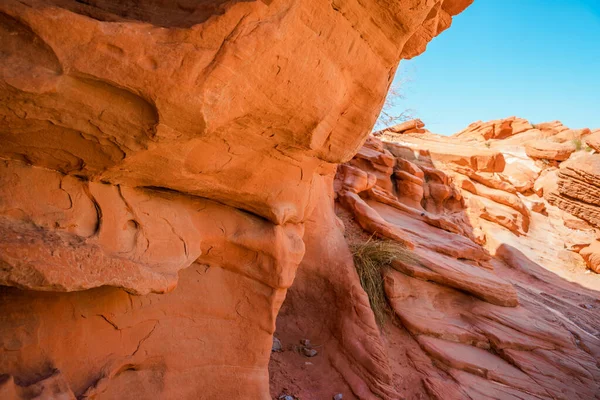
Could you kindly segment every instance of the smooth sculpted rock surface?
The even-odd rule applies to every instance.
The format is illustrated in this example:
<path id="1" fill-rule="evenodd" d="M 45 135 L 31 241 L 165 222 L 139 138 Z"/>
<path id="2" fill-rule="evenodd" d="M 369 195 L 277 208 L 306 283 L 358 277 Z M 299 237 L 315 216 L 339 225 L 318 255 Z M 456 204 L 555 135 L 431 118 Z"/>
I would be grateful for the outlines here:
<path id="1" fill-rule="evenodd" d="M 321 1 L 148 1 L 5 0 L 0 3 L 0 283 L 0 397 L 14 398 L 223 398 L 270 399 L 268 364 L 277 314 L 299 266 L 320 274 L 314 282 L 326 286 L 332 283 L 325 260 L 339 266 L 340 281 L 330 304 L 339 306 L 328 335 L 337 351 L 316 348 L 315 360 L 335 360 L 340 390 L 318 397 L 325 398 L 343 392 L 344 398 L 397 398 L 391 366 L 384 360 L 384 347 L 356 275 L 346 273 L 354 267 L 339 223 L 333 212 L 333 181 L 337 164 L 350 161 L 359 150 L 377 117 L 400 60 L 418 55 L 473 0 Z M 363 181 L 360 173 L 355 177 L 356 193 L 373 184 L 385 185 L 389 168 L 383 167 Z M 388 154 L 374 158 L 371 151 L 362 151 L 356 169 L 395 160 Z M 326 255 L 329 237 L 339 251 Z"/>
<path id="2" fill-rule="evenodd" d="M 588 246 L 583 248 L 580 252 L 581 256 L 583 257 L 587 264 L 589 268 L 595 272 L 600 274 L 600 240 L 597 240 Z"/>
<path id="3" fill-rule="evenodd" d="M 534 128 L 532 124 L 528 121 L 524 119 L 515 117 L 510 117 L 502 120 L 495 120 L 486 122 L 478 121 L 471 124 L 462 131 L 455 135 L 462 140 L 477 140 L 504 139 Z"/>
<path id="4" fill-rule="evenodd" d="M 598 152 L 600 152 L 600 129 L 593 131 L 587 138 L 586 136 L 585 142 L 588 146 Z"/>
<path id="5" fill-rule="evenodd" d="M 550 160 L 557 161 L 566 161 L 577 148 L 571 143 L 559 143 L 540 140 L 526 145 L 525 149 L 528 156 L 534 159 Z"/>

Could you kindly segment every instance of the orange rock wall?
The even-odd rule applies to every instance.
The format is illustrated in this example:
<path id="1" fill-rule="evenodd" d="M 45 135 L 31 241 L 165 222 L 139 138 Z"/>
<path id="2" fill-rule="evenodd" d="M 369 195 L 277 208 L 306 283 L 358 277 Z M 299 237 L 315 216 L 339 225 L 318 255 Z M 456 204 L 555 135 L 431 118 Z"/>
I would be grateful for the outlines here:
<path id="1" fill-rule="evenodd" d="M 377 116 L 400 59 L 416 56 L 471 0 L 403 1 L 189 1 L 178 3 L 165 1 L 65 0 L 5 0 L 0 5 L 0 183 L 0 375 L 0 398 L 74 398 L 269 398 L 267 366 L 275 318 L 313 236 L 332 227 L 313 225 L 324 196 L 330 195 L 336 163 L 348 161 L 358 151 Z M 394 395 L 382 374 L 372 372 L 365 353 L 355 346 L 339 364 L 363 398 L 374 394 Z M 351 332 L 378 334 L 369 317 L 351 318 Z M 353 360 L 362 360 L 363 366 L 351 367 Z M 355 343 L 351 334 L 342 342 Z M 366 327 L 357 321 L 370 320 Z"/>

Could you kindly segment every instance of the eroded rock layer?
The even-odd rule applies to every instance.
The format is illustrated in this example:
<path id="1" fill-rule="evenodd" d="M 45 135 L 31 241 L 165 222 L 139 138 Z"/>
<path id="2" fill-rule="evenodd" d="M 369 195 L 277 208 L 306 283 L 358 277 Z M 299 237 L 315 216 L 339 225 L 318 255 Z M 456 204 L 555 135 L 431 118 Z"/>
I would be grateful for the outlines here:
<path id="1" fill-rule="evenodd" d="M 339 166 L 335 183 L 336 211 L 344 225 L 346 242 L 353 245 L 381 239 L 401 244 L 405 250 L 387 267 L 382 267 L 385 295 L 391 311 L 380 330 L 353 339 L 353 331 L 347 326 L 349 318 L 374 325 L 374 318 L 363 295 L 340 295 L 339 282 L 359 279 L 348 260 L 341 267 L 339 243 L 326 252 L 320 244 L 307 243 L 306 255 L 278 319 L 276 336 L 282 340 L 284 352 L 274 353 L 271 364 L 273 394 L 290 393 L 302 399 L 322 399 L 341 392 L 344 398 L 371 398 L 360 383 L 376 381 L 382 398 L 490 399 L 600 399 L 600 276 L 591 271 L 598 271 L 600 226 L 593 217 L 600 209 L 595 197 L 600 171 L 596 164 L 600 155 L 578 143 L 590 134 L 590 130 L 570 130 L 558 122 L 534 125 L 514 117 L 505 120 L 474 124 L 454 137 L 444 137 L 427 132 L 420 121 L 375 133 L 351 161 Z M 546 158 L 530 158 L 527 143 L 567 143 L 574 148 L 564 162 L 551 155 Z M 309 360 L 293 351 L 303 337 L 318 342 L 321 355 Z M 338 359 L 356 357 L 362 361 L 351 364 L 353 380 Z M 354 312 L 339 313 L 350 302 Z M 409 132 L 417 124 L 425 132 Z M 366 362 L 371 366 L 368 372 L 360 369 Z"/>
<path id="2" fill-rule="evenodd" d="M 349 161 L 362 145 L 377 116 L 400 59 L 415 56 L 472 0 L 394 1 L 145 1 L 6 0 L 0 3 L 0 365 L 0 398 L 236 398 L 261 399 L 269 397 L 268 361 L 275 318 L 302 261 L 305 270 L 328 258 L 343 271 L 354 267 L 333 211 L 332 183 L 337 163 Z M 385 346 L 374 344 L 380 333 L 370 317 L 368 302 L 353 274 L 337 282 L 333 298 L 340 306 L 335 322 L 345 329 L 335 335 L 340 351 L 337 363 L 342 376 L 360 397 L 395 397 L 391 368 L 372 364 L 372 356 L 384 358 Z M 327 254 L 326 242 L 340 251 Z M 357 315 L 357 301 L 364 307 Z"/>

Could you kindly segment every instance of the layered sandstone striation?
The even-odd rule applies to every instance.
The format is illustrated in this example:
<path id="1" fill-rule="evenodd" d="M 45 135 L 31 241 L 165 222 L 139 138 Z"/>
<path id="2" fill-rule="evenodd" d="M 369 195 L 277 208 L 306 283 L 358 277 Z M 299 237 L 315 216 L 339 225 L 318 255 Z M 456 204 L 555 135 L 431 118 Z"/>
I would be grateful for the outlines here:
<path id="1" fill-rule="evenodd" d="M 436 398 L 441 399 L 595 399 L 600 391 L 600 295 L 600 271 L 597 131 L 569 129 L 557 121 L 536 125 L 519 118 L 477 123 L 451 138 L 434 135 L 418 119 L 368 137 L 400 59 L 418 55 L 471 0 L 332 1 L 221 1 L 211 2 L 28 0 L 5 0 L 0 6 L 0 325 L 0 398 L 112 398 L 266 399 L 286 394 L 305 400 L 330 398 L 339 393 L 346 399 Z M 357 274 L 349 245 L 384 239 L 401 245 L 407 255 L 381 271 L 390 315 L 379 327 Z M 284 350 L 270 356 L 274 331 Z M 307 338 L 314 357 L 306 358 Z"/>
<path id="2" fill-rule="evenodd" d="M 0 289 L 0 398 L 269 398 L 268 363 L 276 316 L 300 265 L 305 271 L 321 268 L 325 277 L 333 265 L 352 270 L 352 259 L 333 211 L 332 183 L 337 163 L 349 161 L 362 145 L 379 112 L 400 59 L 416 56 L 472 0 L 398 1 L 189 1 L 185 2 L 145 1 L 5 0 L 0 5 Z M 395 396 L 390 367 L 373 368 L 372 359 L 385 357 L 378 330 L 369 313 L 368 301 L 354 274 L 345 276 L 331 295 L 340 308 L 331 322 L 339 351 L 338 370 L 360 396 Z M 368 345 L 357 343 L 355 338 L 368 338 Z"/>
<path id="3" fill-rule="evenodd" d="M 383 239 L 401 244 L 410 255 L 399 254 L 389 267 L 383 267 L 385 296 L 392 312 L 378 334 L 357 339 L 361 348 L 370 348 L 371 373 L 354 368 L 355 375 L 377 380 L 382 398 L 489 399 L 597 399 L 600 392 L 600 276 L 591 271 L 598 271 L 600 226 L 591 216 L 600 209 L 595 203 L 599 155 L 587 148 L 574 149 L 567 161 L 529 156 L 525 145 L 541 141 L 564 143 L 587 138 L 590 130 L 571 130 L 557 122 L 533 125 L 515 117 L 506 120 L 476 123 L 457 135 L 445 137 L 426 132 L 406 132 L 413 124 L 381 131 L 370 137 L 354 158 L 338 168 L 335 184 L 336 212 L 344 223 L 346 242 L 353 244 Z M 331 370 L 344 371 L 336 362 L 344 352 L 333 338 L 351 336 L 341 325 L 322 320 L 322 315 L 335 315 L 348 300 L 322 293 L 339 293 L 339 284 L 353 268 L 329 262 L 335 257 L 328 253 L 323 260 L 304 261 L 279 317 L 276 335 L 292 348 L 271 357 L 272 393 L 294 393 L 302 399 L 328 398 L 334 388 L 350 398 L 368 398 L 354 380 L 341 381 Z M 293 353 L 293 344 L 305 336 L 323 344 L 323 360 L 300 367 L 303 359 Z M 364 314 L 365 300 L 355 300 Z M 544 177 L 551 183 L 538 184 Z M 578 203 L 575 209 L 564 204 Z"/>
<path id="4" fill-rule="evenodd" d="M 561 165 L 557 175 L 557 190 L 548 193 L 548 198 L 550 202 L 597 227 L 600 226 L 600 156 L 597 154 L 588 154 L 569 160 Z"/>

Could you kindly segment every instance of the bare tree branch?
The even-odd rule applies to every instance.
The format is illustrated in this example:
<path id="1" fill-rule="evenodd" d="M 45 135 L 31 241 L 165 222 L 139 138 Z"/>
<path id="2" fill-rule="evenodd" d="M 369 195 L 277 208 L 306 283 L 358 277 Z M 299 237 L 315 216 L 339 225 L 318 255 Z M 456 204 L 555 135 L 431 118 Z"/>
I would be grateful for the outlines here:
<path id="1" fill-rule="evenodd" d="M 393 83 L 389 90 L 385 101 L 379 116 L 375 124 L 374 130 L 382 129 L 389 126 L 395 125 L 399 123 L 413 119 L 416 117 L 416 111 L 411 109 L 406 109 L 397 114 L 396 109 L 400 102 L 405 99 L 400 87 L 406 82 L 401 81 Z"/>

